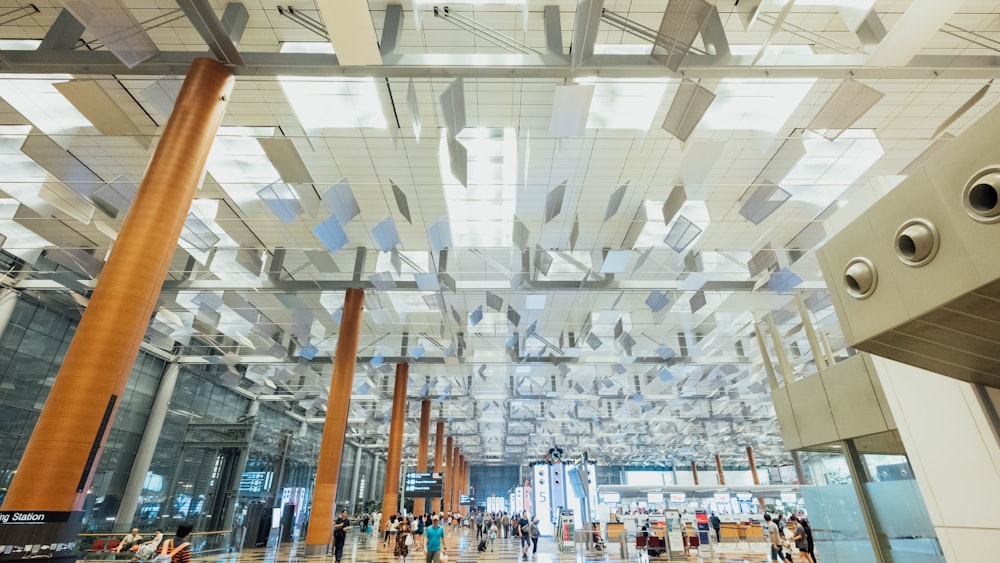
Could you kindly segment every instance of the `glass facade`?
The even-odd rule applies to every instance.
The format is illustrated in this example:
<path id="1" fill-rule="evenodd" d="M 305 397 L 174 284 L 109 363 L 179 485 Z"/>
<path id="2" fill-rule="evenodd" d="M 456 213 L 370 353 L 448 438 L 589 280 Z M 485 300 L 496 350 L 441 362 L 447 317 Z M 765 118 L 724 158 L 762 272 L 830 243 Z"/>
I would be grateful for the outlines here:
<path id="1" fill-rule="evenodd" d="M 158 526 L 171 527 L 183 518 L 196 523 L 196 530 L 229 529 L 260 507 L 292 505 L 297 528 L 304 522 L 313 485 L 322 428 L 308 425 L 264 402 L 253 409 L 250 398 L 215 382 L 225 371 L 226 365 L 182 365 L 131 525 L 146 529 Z M 0 503 L 13 475 L 79 321 L 61 312 L 70 309 L 39 302 L 21 295 L 0 341 Z M 111 531 L 167 361 L 140 350 L 123 394 L 85 504 L 85 532 Z M 351 500 L 355 458 L 361 454 L 361 473 L 368 498 L 381 494 L 382 473 L 371 474 L 375 456 L 348 443 L 345 447 L 338 487 L 338 500 L 344 505 Z"/>
<path id="2" fill-rule="evenodd" d="M 800 489 L 804 500 L 815 541 L 815 550 L 819 559 L 836 563 L 874 563 L 876 560 L 846 458 L 841 452 L 801 452 L 800 458 L 808 484 Z"/>
<path id="3" fill-rule="evenodd" d="M 501 499 L 508 499 L 514 488 L 521 485 L 520 466 L 471 466 L 469 474 L 470 484 L 474 488 L 477 502 L 480 506 L 485 507 L 490 497 L 497 497 Z M 530 473 L 525 472 L 526 477 L 531 477 Z"/>

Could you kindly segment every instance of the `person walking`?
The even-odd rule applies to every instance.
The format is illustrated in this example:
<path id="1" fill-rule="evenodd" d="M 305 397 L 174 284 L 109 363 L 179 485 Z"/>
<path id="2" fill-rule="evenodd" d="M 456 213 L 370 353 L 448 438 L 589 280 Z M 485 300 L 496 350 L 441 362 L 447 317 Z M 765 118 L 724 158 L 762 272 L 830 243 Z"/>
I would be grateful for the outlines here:
<path id="1" fill-rule="evenodd" d="M 334 555 L 336 563 L 340 563 L 342 558 L 346 537 L 346 532 L 351 526 L 348 517 L 348 512 L 345 508 L 341 513 L 340 517 L 335 521 L 333 533 L 334 545 Z"/>
<path id="2" fill-rule="evenodd" d="M 773 520 L 770 514 L 764 514 L 764 533 L 770 544 L 770 557 L 769 561 L 774 562 L 782 561 L 783 556 L 781 546 L 782 539 L 780 530 L 777 525 Z"/>
<path id="3" fill-rule="evenodd" d="M 531 541 L 529 533 L 529 525 L 530 523 L 527 517 L 527 512 L 523 512 L 513 525 L 516 526 L 516 534 L 520 539 L 522 556 L 522 560 L 528 560 L 528 550 L 531 545 Z"/>
<path id="4" fill-rule="evenodd" d="M 802 517 L 798 520 L 804 529 L 808 544 L 808 551 L 811 558 L 814 563 L 817 561 L 815 553 L 815 544 L 812 530 L 808 518 Z"/>
<path id="5" fill-rule="evenodd" d="M 715 533 L 716 543 L 721 543 L 721 521 L 719 517 L 713 512 L 709 518 L 711 527 L 712 527 Z"/>
<path id="6" fill-rule="evenodd" d="M 501 524 L 502 538 L 505 539 L 509 538 L 511 534 L 510 525 L 511 527 L 511 518 L 507 513 L 503 513 L 501 520 Z"/>
<path id="7" fill-rule="evenodd" d="M 809 553 L 808 539 L 804 528 L 796 515 L 791 515 L 788 520 L 793 523 L 793 530 L 791 539 L 799 553 L 799 559 L 800 563 L 814 563 Z"/>
<path id="8" fill-rule="evenodd" d="M 409 548 L 412 544 L 413 541 L 407 521 L 401 521 L 397 528 L 394 551 L 394 555 L 399 558 L 399 563 L 406 563 L 406 558 L 409 552 Z"/>
<path id="9" fill-rule="evenodd" d="M 440 521 L 438 515 L 433 515 L 431 519 L 432 524 L 425 529 L 426 541 L 426 563 L 440 563 L 440 556 L 444 549 L 444 528 L 440 525 Z"/>
<path id="10" fill-rule="evenodd" d="M 488 545 L 492 553 L 495 541 L 498 537 L 499 533 L 499 527 L 495 519 L 491 523 L 488 533 Z"/>
<path id="11" fill-rule="evenodd" d="M 390 545 L 395 545 L 394 540 L 395 540 L 398 527 L 397 517 L 395 514 L 390 516 L 390 520 L 386 523 L 384 533 L 383 546 Z M 389 544 L 392 539 L 393 543 Z"/>
<path id="12" fill-rule="evenodd" d="M 538 526 L 539 520 L 537 517 L 534 517 L 529 525 L 528 531 L 532 544 L 532 557 L 537 553 L 538 542 L 540 535 L 540 531 Z"/>
<path id="13" fill-rule="evenodd" d="M 425 531 L 425 524 L 424 515 L 420 515 L 416 517 L 415 523 L 415 527 L 413 532 L 414 536 L 414 542 L 415 551 L 422 551 Z"/>

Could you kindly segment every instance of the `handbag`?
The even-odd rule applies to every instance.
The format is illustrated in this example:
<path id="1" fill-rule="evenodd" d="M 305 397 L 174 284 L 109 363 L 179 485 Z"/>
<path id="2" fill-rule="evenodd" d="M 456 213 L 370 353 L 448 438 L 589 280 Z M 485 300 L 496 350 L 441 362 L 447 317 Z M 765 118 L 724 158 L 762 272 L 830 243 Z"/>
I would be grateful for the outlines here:
<path id="1" fill-rule="evenodd" d="M 407 547 L 409 547 L 413 545 L 414 541 L 412 535 L 407 535 L 405 538 L 404 542 Z"/>
<path id="2" fill-rule="evenodd" d="M 185 542 L 168 554 L 168 546 L 167 542 L 163 542 L 161 553 L 152 559 L 152 563 L 171 563 L 173 555 L 186 547 L 190 546 L 190 542 Z"/>

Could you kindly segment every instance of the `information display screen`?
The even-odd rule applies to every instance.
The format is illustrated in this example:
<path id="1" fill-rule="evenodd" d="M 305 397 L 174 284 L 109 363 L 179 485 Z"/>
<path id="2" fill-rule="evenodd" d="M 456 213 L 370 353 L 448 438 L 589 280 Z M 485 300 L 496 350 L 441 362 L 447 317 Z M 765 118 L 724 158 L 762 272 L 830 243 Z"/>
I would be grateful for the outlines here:
<path id="1" fill-rule="evenodd" d="M 411 473 L 407 472 L 405 476 L 404 485 L 404 492 L 407 497 L 415 498 L 439 498 L 443 496 L 443 473 Z"/>
<path id="2" fill-rule="evenodd" d="M 459 505 L 469 505 L 467 506 L 475 505 L 476 500 L 475 497 L 467 495 L 460 495 L 459 500 Z"/>

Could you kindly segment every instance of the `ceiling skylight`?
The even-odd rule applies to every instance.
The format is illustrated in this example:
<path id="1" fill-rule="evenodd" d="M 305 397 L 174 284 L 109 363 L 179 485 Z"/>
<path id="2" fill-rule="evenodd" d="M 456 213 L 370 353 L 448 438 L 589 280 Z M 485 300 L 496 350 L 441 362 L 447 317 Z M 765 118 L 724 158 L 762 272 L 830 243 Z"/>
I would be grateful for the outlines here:
<path id="1" fill-rule="evenodd" d="M 659 107 L 669 80 L 621 81 L 611 81 L 591 79 L 580 79 L 577 83 L 593 83 L 595 87 L 586 128 L 599 128 L 648 130 Z"/>
<path id="2" fill-rule="evenodd" d="M 40 130 L 48 135 L 59 134 L 76 133 L 79 129 L 91 127 L 91 123 L 54 87 L 52 83 L 72 80 L 72 75 L 51 75 L 47 77 L 14 75 L 6 75 L 0 82 L 0 96 Z"/>
<path id="3" fill-rule="evenodd" d="M 810 79 L 722 79 L 715 89 L 716 99 L 705 114 L 699 124 L 699 128 L 709 130 L 756 130 L 773 133 L 780 130 L 811 89 L 816 80 Z"/>
<path id="4" fill-rule="evenodd" d="M 845 131 L 836 140 L 830 141 L 815 133 L 806 131 L 803 135 L 803 144 L 807 152 L 779 183 L 795 200 L 810 202 L 821 208 L 828 206 L 838 199 L 845 190 L 856 182 L 885 152 L 873 130 L 854 129 Z"/>
<path id="5" fill-rule="evenodd" d="M 468 149 L 468 187 L 464 187 L 452 174 L 447 145 L 447 131 L 442 129 L 439 146 L 439 163 L 449 219 L 452 240 L 455 247 L 500 247 L 509 246 L 512 240 L 513 220 L 516 204 L 516 190 L 518 183 L 517 131 L 512 128 L 500 129 L 466 128 L 458 140 Z"/>
<path id="6" fill-rule="evenodd" d="M 279 76 L 278 80 L 287 99 L 302 126 L 308 130 L 331 128 L 374 128 L 383 129 L 387 126 L 382 110 L 376 83 L 374 78 L 349 78 L 337 77 L 327 78 Z"/>

